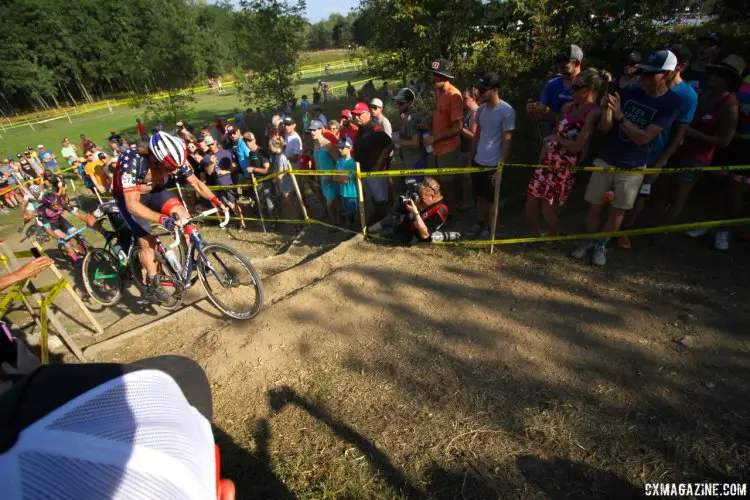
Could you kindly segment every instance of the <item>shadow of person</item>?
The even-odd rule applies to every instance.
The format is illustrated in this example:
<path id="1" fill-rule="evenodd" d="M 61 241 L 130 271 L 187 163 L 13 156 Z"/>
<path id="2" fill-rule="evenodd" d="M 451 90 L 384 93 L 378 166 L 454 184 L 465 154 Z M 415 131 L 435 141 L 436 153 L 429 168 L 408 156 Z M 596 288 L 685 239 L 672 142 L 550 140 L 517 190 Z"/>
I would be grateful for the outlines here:
<path id="1" fill-rule="evenodd" d="M 232 479 L 236 485 L 238 498 L 257 498 L 290 499 L 295 497 L 275 474 L 271 467 L 271 460 L 268 451 L 268 445 L 270 438 L 268 423 L 265 419 L 261 419 L 257 424 L 253 434 L 253 439 L 256 445 L 256 452 L 252 453 L 238 445 L 232 438 L 216 425 L 213 426 L 215 440 L 220 450 L 222 476 Z"/>
<path id="2" fill-rule="evenodd" d="M 270 390 L 268 394 L 269 404 L 275 414 L 282 411 L 286 405 L 292 404 L 304 410 L 311 416 L 329 427 L 338 437 L 355 446 L 366 456 L 373 472 L 377 473 L 395 489 L 401 491 L 409 498 L 419 498 L 425 496 L 425 492 L 410 483 L 403 473 L 391 463 L 387 455 L 361 434 L 351 427 L 331 416 L 326 409 L 315 403 L 309 401 L 299 395 L 290 387 L 285 386 L 278 389 Z"/>
<path id="3" fill-rule="evenodd" d="M 516 464 L 519 470 L 531 484 L 552 498 L 600 498 L 628 500 L 645 497 L 644 490 L 608 471 L 594 468 L 582 463 L 560 458 L 546 460 L 530 455 L 523 455 L 516 458 Z"/>

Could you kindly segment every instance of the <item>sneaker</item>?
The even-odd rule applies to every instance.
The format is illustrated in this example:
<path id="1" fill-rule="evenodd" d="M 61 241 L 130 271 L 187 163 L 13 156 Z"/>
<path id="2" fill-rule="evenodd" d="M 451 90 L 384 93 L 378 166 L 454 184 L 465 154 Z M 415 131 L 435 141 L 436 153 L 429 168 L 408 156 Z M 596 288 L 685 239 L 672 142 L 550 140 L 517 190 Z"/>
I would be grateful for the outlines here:
<path id="1" fill-rule="evenodd" d="M 594 241 L 589 240 L 584 243 L 578 247 L 570 254 L 572 258 L 580 260 L 584 259 L 589 253 L 594 246 Z"/>
<path id="2" fill-rule="evenodd" d="M 607 260 L 606 255 L 606 250 L 604 245 L 595 245 L 593 251 L 592 259 L 591 261 L 593 265 L 601 267 L 606 265 Z"/>
<path id="3" fill-rule="evenodd" d="M 623 235 L 618 238 L 617 246 L 621 249 L 631 249 L 632 247 L 631 241 L 629 237 L 627 235 Z"/>
<path id="4" fill-rule="evenodd" d="M 148 290 L 149 294 L 153 296 L 157 301 L 164 303 L 170 302 L 172 299 L 171 297 L 163 287 L 160 278 L 157 276 L 155 276 L 150 279 Z"/>
<path id="5" fill-rule="evenodd" d="M 714 246 L 716 250 L 725 251 L 729 249 L 730 245 L 729 231 L 720 231 L 715 234 Z"/>
<path id="6" fill-rule="evenodd" d="M 688 236 L 692 238 L 698 238 L 703 236 L 707 234 L 710 230 L 707 228 L 699 228 L 691 230 L 690 230 L 685 233 Z"/>

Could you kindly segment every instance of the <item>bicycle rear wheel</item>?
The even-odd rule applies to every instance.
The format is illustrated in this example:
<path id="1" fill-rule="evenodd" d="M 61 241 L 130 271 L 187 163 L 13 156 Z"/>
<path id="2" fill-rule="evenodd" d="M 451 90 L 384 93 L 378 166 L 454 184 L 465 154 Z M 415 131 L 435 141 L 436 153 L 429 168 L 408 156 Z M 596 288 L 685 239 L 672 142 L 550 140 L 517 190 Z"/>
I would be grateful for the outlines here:
<path id="1" fill-rule="evenodd" d="M 110 306 L 116 304 L 120 299 L 122 295 L 122 285 L 123 281 L 120 272 L 120 266 L 118 261 L 115 256 L 108 251 L 103 249 L 95 249 L 85 255 L 82 266 L 82 276 L 84 287 L 94 301 L 104 306 Z"/>
<path id="2" fill-rule="evenodd" d="M 264 293 L 262 282 L 253 266 L 241 255 L 232 248 L 224 244 L 212 243 L 204 246 L 203 251 L 207 258 L 207 262 L 202 259 L 198 260 L 198 274 L 210 301 L 223 313 L 231 318 L 245 320 L 250 319 L 257 315 L 263 307 Z"/>

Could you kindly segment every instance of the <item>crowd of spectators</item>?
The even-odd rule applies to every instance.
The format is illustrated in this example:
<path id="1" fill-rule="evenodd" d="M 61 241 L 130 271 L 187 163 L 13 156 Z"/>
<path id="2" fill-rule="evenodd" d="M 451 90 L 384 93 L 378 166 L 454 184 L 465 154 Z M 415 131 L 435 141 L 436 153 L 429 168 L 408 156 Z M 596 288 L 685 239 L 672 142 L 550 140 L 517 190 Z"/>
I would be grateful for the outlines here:
<path id="1" fill-rule="evenodd" d="M 417 105 L 426 88 L 414 82 L 400 89 L 367 81 L 359 91 L 347 81 L 346 98 L 351 104 L 329 120 L 318 103 L 325 101 L 327 85 L 321 80 L 313 90 L 313 102 L 302 96 L 299 115 L 296 98 L 277 107 L 261 138 L 251 131 L 254 110 L 234 111 L 230 121 L 219 116 L 196 127 L 179 120 L 172 132 L 186 142 L 190 165 L 200 178 L 217 189 L 219 198 L 234 211 L 240 227 L 245 228 L 243 206 L 254 205 L 267 219 L 300 218 L 303 205 L 314 200 L 325 218 L 334 224 L 355 228 L 358 224 L 358 197 L 355 166 L 368 173 L 396 168 L 417 171 L 428 168 L 475 167 L 487 169 L 473 174 L 399 177 L 364 177 L 362 181 L 371 232 L 391 233 L 406 242 L 429 241 L 437 230 L 440 238 L 488 238 L 498 177 L 495 167 L 508 161 L 516 125 L 516 110 L 503 97 L 503 81 L 498 73 L 488 72 L 463 89 L 456 87 L 451 61 L 436 58 L 425 71 L 434 89 L 434 107 L 431 111 Z M 750 84 L 743 59 L 732 53 L 719 60 L 722 36 L 713 32 L 701 38 L 695 56 L 687 44 L 676 44 L 643 57 L 638 51 L 629 54 L 617 79 L 605 70 L 585 67 L 583 49 L 576 45 L 564 46 L 554 58 L 559 74 L 546 83 L 538 101 L 528 101 L 525 112 L 545 130 L 538 158 L 539 168 L 533 171 L 527 187 L 525 210 L 532 235 L 560 235 L 562 210 L 573 195 L 577 169 L 587 157 L 598 167 L 618 169 L 592 173 L 582 198 L 589 204 L 584 224 L 588 232 L 612 232 L 638 224 L 660 226 L 677 221 L 695 184 L 705 176 L 712 182 L 704 215 L 717 219 L 738 217 L 750 178 L 746 171 L 719 172 L 708 176 L 696 171 L 656 175 L 640 175 L 643 168 L 750 164 Z M 131 144 L 112 130 L 108 138 L 109 148 L 101 148 L 81 134 L 78 146 L 64 138 L 59 156 L 40 145 L 3 162 L 0 198 L 8 208 L 20 203 L 15 186 L 31 177 L 55 176 L 61 165 L 72 165 L 81 181 L 97 195 L 106 196 L 119 153 Z M 608 238 L 583 242 L 571 255 L 579 259 L 590 258 L 593 265 L 605 265 Z M 341 170 L 342 174 L 322 177 L 290 176 L 291 169 Z M 729 248 L 729 232 L 720 229 L 715 235 L 715 248 L 722 250 Z M 256 176 L 278 175 L 255 190 L 248 187 Z M 136 144 L 145 144 L 149 136 L 138 119 Z M 459 224 L 453 215 L 468 209 L 476 210 Z M 668 245 L 668 235 L 658 234 L 651 239 L 656 245 Z M 625 236 L 616 241 L 621 249 L 633 245 Z M 56 187 L 57 177 L 48 179 Z"/>

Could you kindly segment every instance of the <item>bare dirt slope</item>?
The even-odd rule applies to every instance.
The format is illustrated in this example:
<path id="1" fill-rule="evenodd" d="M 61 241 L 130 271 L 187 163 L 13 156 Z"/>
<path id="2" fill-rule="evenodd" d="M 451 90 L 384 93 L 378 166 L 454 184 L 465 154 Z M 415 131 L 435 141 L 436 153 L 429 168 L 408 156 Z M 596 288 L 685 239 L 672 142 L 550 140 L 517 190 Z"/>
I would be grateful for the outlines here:
<path id="1" fill-rule="evenodd" d="M 641 242 L 628 254 L 613 252 L 605 270 L 568 259 L 561 250 L 516 247 L 493 256 L 473 250 L 426 247 L 403 249 L 364 243 L 336 251 L 271 279 L 267 286 L 271 296 L 264 313 L 249 323 L 232 324 L 195 311 L 100 356 L 105 361 L 129 361 L 157 354 L 180 353 L 201 362 L 213 383 L 217 434 L 222 448 L 224 473 L 236 481 L 242 498 L 420 497 L 455 498 L 586 497 L 633 498 L 641 495 L 646 482 L 749 478 L 747 380 L 750 363 L 747 248 L 737 247 L 728 254 L 709 253 L 702 242 L 684 240 L 666 254 Z"/>

